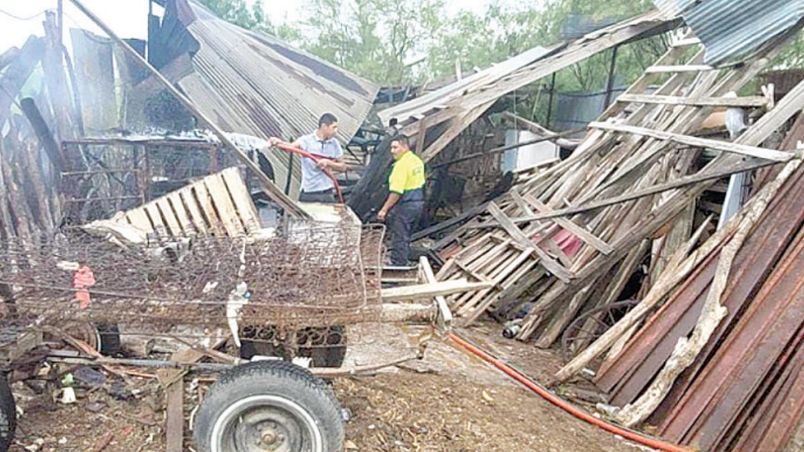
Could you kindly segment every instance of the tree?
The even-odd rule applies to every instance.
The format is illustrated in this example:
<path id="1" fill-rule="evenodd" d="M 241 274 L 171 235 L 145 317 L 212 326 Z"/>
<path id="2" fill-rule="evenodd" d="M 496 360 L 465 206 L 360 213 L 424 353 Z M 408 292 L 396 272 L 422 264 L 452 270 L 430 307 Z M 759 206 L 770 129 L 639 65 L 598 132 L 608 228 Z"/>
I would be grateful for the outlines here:
<path id="1" fill-rule="evenodd" d="M 256 0 L 251 8 L 244 0 L 198 0 L 217 15 L 223 19 L 247 29 L 255 29 L 260 30 L 270 25 L 265 18 L 263 0 Z"/>
<path id="2" fill-rule="evenodd" d="M 264 4 L 263 0 L 255 0 L 250 8 L 245 0 L 199 0 L 200 3 L 204 5 L 221 18 L 237 25 L 245 29 L 257 31 L 266 33 L 287 41 L 292 42 L 301 40 L 301 35 L 296 28 L 285 24 L 277 26 L 271 23 L 265 14 Z"/>
<path id="3" fill-rule="evenodd" d="M 304 26 L 309 35 L 301 44 L 304 49 L 357 74 L 379 83 L 389 85 L 415 82 L 418 75 L 412 63 L 429 50 L 434 30 L 440 26 L 440 14 L 443 10 L 442 0 L 409 0 L 405 1 L 387 0 L 312 0 Z"/>

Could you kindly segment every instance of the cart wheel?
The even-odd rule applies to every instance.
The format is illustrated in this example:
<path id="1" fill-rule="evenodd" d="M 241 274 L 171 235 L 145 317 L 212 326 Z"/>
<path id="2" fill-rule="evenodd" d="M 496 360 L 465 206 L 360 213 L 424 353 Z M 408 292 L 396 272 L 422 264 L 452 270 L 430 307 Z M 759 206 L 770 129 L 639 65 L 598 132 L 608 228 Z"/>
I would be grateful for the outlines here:
<path id="1" fill-rule="evenodd" d="M 303 368 L 284 361 L 257 361 L 238 366 L 222 374 L 219 380 L 211 387 L 207 398 L 203 401 L 196 418 L 193 434 L 198 449 L 206 452 L 249 451 L 298 451 L 325 452 L 343 450 L 344 431 L 339 404 L 326 384 Z"/>
<path id="2" fill-rule="evenodd" d="M 7 374 L 0 376 L 0 452 L 6 452 L 12 443 L 16 427 L 16 408 L 13 396 L 7 378 Z"/>
<path id="3" fill-rule="evenodd" d="M 569 362 L 587 346 L 598 338 L 626 313 L 638 303 L 634 300 L 625 300 L 592 309 L 579 316 L 564 330 L 561 340 L 561 351 L 565 362 Z"/>

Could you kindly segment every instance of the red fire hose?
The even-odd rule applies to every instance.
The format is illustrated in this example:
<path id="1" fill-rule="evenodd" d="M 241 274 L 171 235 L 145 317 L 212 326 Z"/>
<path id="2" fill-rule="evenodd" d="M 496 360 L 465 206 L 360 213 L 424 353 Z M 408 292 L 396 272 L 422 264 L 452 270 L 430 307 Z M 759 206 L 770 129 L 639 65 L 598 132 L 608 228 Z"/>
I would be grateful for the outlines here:
<path id="1" fill-rule="evenodd" d="M 299 155 L 299 156 L 313 160 L 316 164 L 323 160 L 327 160 L 334 161 L 335 159 L 325 156 L 308 152 L 289 143 L 285 142 L 278 142 L 273 146 L 283 151 Z M 344 200 L 342 194 L 341 188 L 336 178 L 328 168 L 321 168 L 322 172 L 333 182 L 337 198 L 339 203 L 343 204 Z"/>
<path id="2" fill-rule="evenodd" d="M 458 345 L 473 354 L 492 365 L 549 402 L 575 417 L 609 432 L 648 447 L 669 452 L 690 452 L 690 449 L 660 440 L 648 437 L 637 432 L 614 425 L 596 417 L 570 404 L 541 386 L 500 360 L 470 343 L 454 333 L 449 333 L 449 338 Z"/>

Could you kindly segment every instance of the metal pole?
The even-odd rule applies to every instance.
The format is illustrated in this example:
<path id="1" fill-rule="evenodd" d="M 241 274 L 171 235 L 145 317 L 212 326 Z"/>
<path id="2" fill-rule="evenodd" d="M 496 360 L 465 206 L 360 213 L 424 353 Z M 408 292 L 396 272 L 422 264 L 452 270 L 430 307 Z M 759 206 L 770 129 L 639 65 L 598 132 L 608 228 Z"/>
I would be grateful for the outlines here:
<path id="1" fill-rule="evenodd" d="M 59 53 L 63 48 L 63 0 L 58 0 L 57 5 L 57 21 L 58 35 Z"/>
<path id="2" fill-rule="evenodd" d="M 546 120 L 545 125 L 548 129 L 551 129 L 551 124 L 552 108 L 554 97 L 555 86 L 556 78 L 556 74 L 554 71 L 551 77 L 551 82 L 548 101 L 548 107 L 547 116 Z"/>
<path id="3" fill-rule="evenodd" d="M 212 130 L 221 142 L 233 152 L 247 168 L 254 172 L 263 187 L 265 193 L 289 214 L 302 218 L 310 218 L 310 215 L 305 212 L 267 177 L 256 164 L 227 137 L 226 133 L 196 107 L 191 100 L 182 93 L 165 77 L 124 41 L 120 38 L 102 21 L 83 5 L 80 0 L 70 0 L 76 7 L 99 27 L 114 41 L 124 49 L 131 57 L 137 61 L 162 83 L 168 91 L 193 114 L 197 117 L 200 123 Z"/>
<path id="4" fill-rule="evenodd" d="M 618 49 L 618 45 L 612 48 L 610 64 L 608 75 L 606 93 L 604 104 L 604 109 L 610 105 L 614 81 L 614 75 Z"/>

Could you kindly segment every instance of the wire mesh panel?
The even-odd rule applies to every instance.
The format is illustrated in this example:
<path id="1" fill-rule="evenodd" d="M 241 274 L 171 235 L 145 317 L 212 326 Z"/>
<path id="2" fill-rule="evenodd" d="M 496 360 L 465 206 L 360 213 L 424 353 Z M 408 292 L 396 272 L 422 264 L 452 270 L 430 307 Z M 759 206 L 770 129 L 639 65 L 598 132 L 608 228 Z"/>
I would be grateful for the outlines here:
<path id="1" fill-rule="evenodd" d="M 206 331 L 227 327 L 233 318 L 239 325 L 272 326 L 286 328 L 313 326 L 341 325 L 378 319 L 380 307 L 381 248 L 384 229 L 343 223 L 332 224 L 293 220 L 259 237 L 187 237 L 138 245 L 126 245 L 104 237 L 97 237 L 76 230 L 26 241 L 12 240 L 0 243 L 0 295 L 4 300 L 0 314 L 4 327 L 46 325 L 58 327 L 72 321 L 124 324 L 128 330 L 158 335 L 182 326 L 201 327 Z"/>

